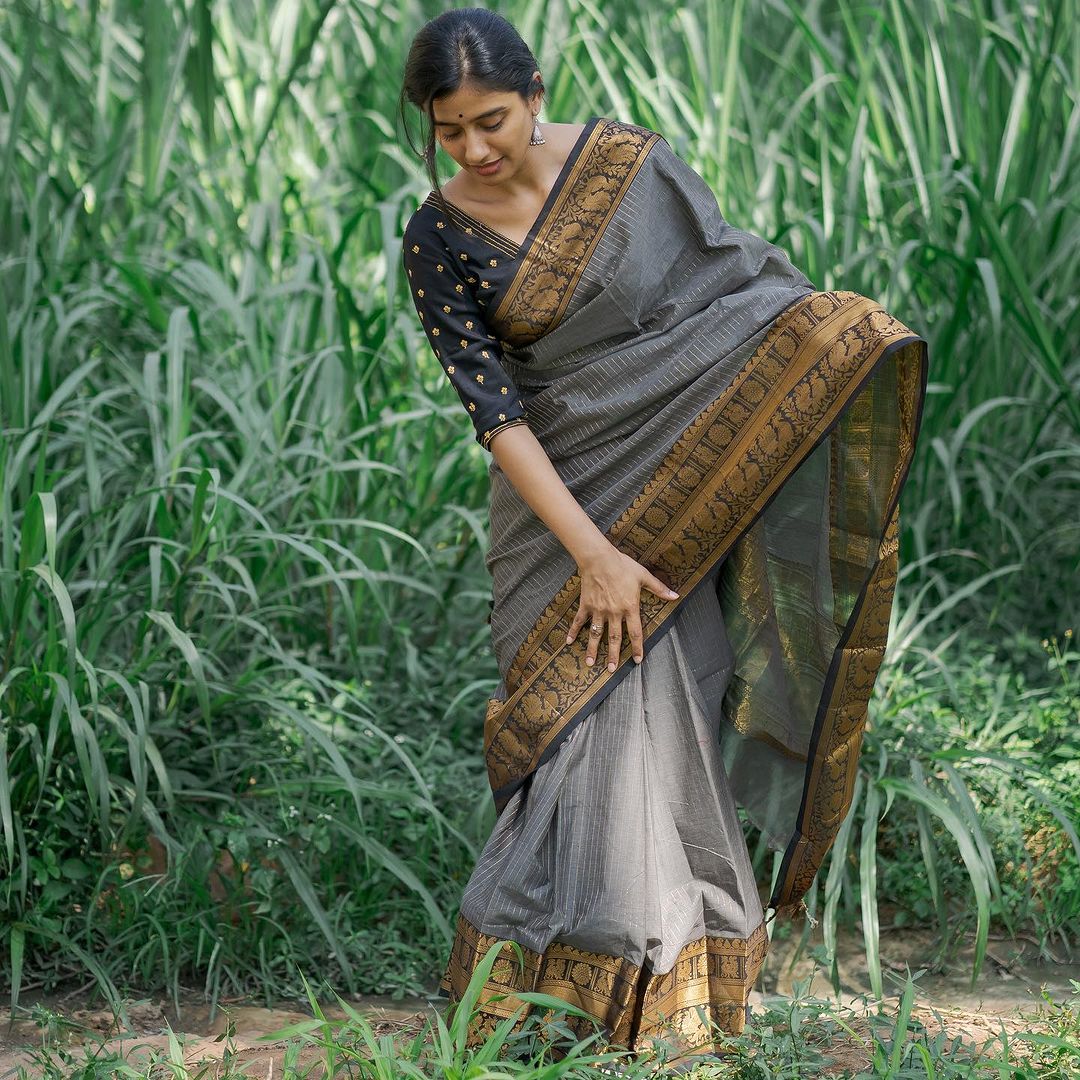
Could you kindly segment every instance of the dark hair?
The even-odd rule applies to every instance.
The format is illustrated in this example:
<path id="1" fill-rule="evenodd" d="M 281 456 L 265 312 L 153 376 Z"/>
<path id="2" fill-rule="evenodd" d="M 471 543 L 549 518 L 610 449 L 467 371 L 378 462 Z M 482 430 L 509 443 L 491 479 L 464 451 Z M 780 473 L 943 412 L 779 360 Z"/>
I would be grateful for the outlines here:
<path id="1" fill-rule="evenodd" d="M 436 172 L 436 146 L 432 100 L 454 92 L 465 82 L 473 82 L 489 90 L 519 93 L 525 101 L 536 89 L 545 90 L 542 79 L 533 81 L 533 74 L 539 67 L 533 54 L 516 29 L 506 18 L 488 9 L 474 7 L 447 10 L 426 23 L 415 35 L 406 59 L 399 106 L 406 138 L 411 149 L 423 157 L 431 183 L 445 212 L 446 204 Z M 406 100 L 417 107 L 429 122 L 424 149 L 420 151 L 409 138 Z"/>

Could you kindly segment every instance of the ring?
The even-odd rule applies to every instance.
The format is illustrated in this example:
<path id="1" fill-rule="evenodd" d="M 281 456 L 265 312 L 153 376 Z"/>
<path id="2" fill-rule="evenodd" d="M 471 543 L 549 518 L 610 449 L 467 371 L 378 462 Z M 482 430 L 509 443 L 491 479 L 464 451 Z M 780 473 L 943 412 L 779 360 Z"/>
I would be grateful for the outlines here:
<path id="1" fill-rule="evenodd" d="M 599 624 L 592 624 L 589 630 L 593 633 L 601 633 L 603 629 L 603 626 Z"/>

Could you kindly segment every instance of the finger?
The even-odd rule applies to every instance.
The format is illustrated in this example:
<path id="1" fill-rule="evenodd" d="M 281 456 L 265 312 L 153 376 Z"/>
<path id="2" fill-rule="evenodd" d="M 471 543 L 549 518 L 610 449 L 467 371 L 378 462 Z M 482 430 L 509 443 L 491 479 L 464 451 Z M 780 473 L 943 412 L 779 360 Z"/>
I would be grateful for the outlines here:
<path id="1" fill-rule="evenodd" d="M 586 662 L 588 666 L 592 666 L 595 662 L 597 654 L 599 641 L 602 635 L 603 626 L 603 622 L 601 618 L 593 616 L 589 626 L 588 645 L 586 655 Z M 596 626 L 600 627 L 599 632 L 594 629 Z"/>
<path id="2" fill-rule="evenodd" d="M 574 617 L 568 631 L 567 640 L 567 644 L 573 643 L 587 619 L 587 613 L 583 605 L 579 605 L 577 612 Z"/>
<path id="3" fill-rule="evenodd" d="M 617 666 L 622 640 L 622 616 L 615 616 L 609 623 L 607 654 L 609 671 L 614 671 Z"/>
<path id="4" fill-rule="evenodd" d="M 670 588 L 657 577 L 647 572 L 643 582 L 643 586 L 656 595 L 663 599 L 670 600 L 678 598 L 679 594 Z"/>
<path id="5" fill-rule="evenodd" d="M 635 611 L 627 617 L 627 629 L 631 642 L 633 659 L 637 663 L 641 663 L 643 658 L 643 632 L 639 612 Z"/>

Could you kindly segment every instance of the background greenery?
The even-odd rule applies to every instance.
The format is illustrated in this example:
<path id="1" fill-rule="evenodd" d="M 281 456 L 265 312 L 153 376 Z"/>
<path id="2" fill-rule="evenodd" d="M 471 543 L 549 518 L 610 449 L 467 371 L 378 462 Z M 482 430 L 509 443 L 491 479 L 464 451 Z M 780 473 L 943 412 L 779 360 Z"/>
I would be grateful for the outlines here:
<path id="1" fill-rule="evenodd" d="M 493 820 L 480 753 L 482 706 L 496 678 L 486 623 L 486 458 L 422 337 L 400 277 L 400 228 L 428 187 L 395 115 L 401 63 L 413 33 L 438 6 L 341 0 L 140 0 L 16 0 L 0 9 L 0 871 L 0 965 L 13 990 L 91 977 L 106 991 L 203 986 L 210 997 L 297 991 L 297 964 L 346 990 L 400 992 L 429 989 L 441 973 L 459 893 Z M 996 927 L 1033 938 L 1048 955 L 1075 949 L 1080 911 L 1080 690 L 1075 639 L 1080 522 L 1078 14 L 1074 0 L 1022 5 L 986 0 L 699 0 L 686 4 L 552 0 L 499 6 L 535 48 L 550 91 L 544 119 L 571 122 L 600 114 L 652 127 L 709 180 L 727 219 L 784 246 L 817 286 L 869 294 L 929 339 L 932 368 L 922 438 L 902 507 L 902 569 L 889 652 L 872 708 L 855 809 L 810 899 L 831 948 L 842 920 L 858 920 L 877 987 L 876 931 L 881 922 L 937 927 L 943 961 L 961 935 Z M 748 833 L 764 887 L 775 864 Z"/>

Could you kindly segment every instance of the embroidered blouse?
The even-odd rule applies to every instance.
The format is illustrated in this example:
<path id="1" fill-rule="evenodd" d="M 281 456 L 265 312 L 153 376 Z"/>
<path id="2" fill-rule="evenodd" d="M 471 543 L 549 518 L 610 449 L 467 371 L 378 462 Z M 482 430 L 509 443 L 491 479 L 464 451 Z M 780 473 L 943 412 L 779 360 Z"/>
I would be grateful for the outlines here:
<path id="1" fill-rule="evenodd" d="M 534 339 L 545 331 L 543 312 L 510 310 L 509 298 L 545 246 L 544 233 L 554 210 L 573 183 L 590 148 L 606 133 L 627 127 L 595 115 L 585 123 L 524 242 L 516 243 L 446 199 L 445 207 L 432 190 L 405 226 L 402 248 L 404 264 L 416 309 L 431 347 L 473 421 L 477 439 L 487 450 L 493 436 L 505 427 L 527 422 L 527 409 L 503 364 L 504 352 Z"/>
<path id="2" fill-rule="evenodd" d="M 478 441 L 487 450 L 493 435 L 507 427 L 527 422 L 526 411 L 514 384 L 502 366 L 503 348 L 488 326 L 484 311 L 513 260 L 506 253 L 514 246 L 504 238 L 467 222 L 455 211 L 452 217 L 440 209 L 434 194 L 420 206 L 407 223 L 403 238 L 403 259 L 414 303 L 429 343 L 472 420 Z"/>

